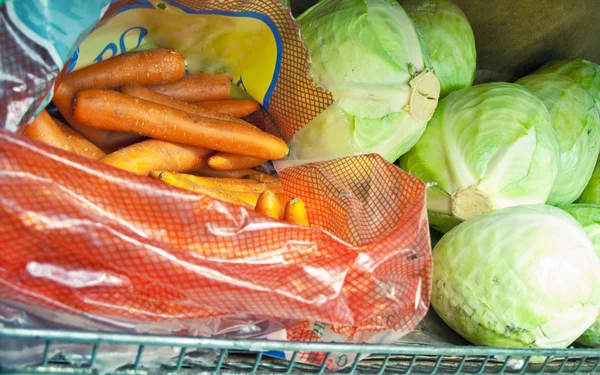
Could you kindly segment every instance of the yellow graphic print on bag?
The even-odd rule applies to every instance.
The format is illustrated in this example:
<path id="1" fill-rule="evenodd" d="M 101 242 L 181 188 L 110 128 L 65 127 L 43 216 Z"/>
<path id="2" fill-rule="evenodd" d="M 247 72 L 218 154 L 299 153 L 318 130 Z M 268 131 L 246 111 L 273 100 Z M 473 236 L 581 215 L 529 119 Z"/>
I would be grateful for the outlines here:
<path id="1" fill-rule="evenodd" d="M 267 109 L 278 77 L 282 54 L 281 37 L 274 23 L 263 14 L 252 12 L 200 11 L 187 8 L 172 1 L 137 0 L 136 4 L 121 9 L 119 13 L 90 33 L 77 50 L 67 71 L 75 70 L 128 51 L 165 47 L 178 49 L 185 57 L 189 73 L 204 71 L 213 73 L 226 72 L 232 77 L 232 98 L 251 96 Z"/>

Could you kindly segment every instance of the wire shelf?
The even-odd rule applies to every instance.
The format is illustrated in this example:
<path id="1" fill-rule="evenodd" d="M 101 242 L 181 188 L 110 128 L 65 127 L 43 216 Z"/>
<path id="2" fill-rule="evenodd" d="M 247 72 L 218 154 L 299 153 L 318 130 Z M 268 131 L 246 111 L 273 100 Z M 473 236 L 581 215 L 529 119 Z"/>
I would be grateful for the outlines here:
<path id="1" fill-rule="evenodd" d="M 370 357 L 360 360 L 356 359 L 336 374 L 488 374 L 595 373 L 600 372 L 600 350 L 572 348 L 568 349 L 512 349 L 463 346 L 382 345 L 364 344 L 312 343 L 241 339 L 219 339 L 137 334 L 125 334 L 37 329 L 0 328 L 0 340 L 21 340 L 40 341 L 45 343 L 40 364 L 22 369 L 1 368 L 1 373 L 56 374 L 79 374 L 96 373 L 95 367 L 101 356 L 101 346 L 110 344 L 133 345 L 137 347 L 137 352 L 132 354 L 131 363 L 111 373 L 135 375 L 210 373 L 237 374 L 317 374 L 330 373 L 326 366 L 333 353 L 370 353 Z M 89 352 L 83 365 L 74 366 L 60 356 L 51 357 L 52 346 L 63 343 L 75 343 L 89 345 Z M 150 347 L 164 347 L 173 348 L 177 351 L 172 360 L 156 368 L 145 368 L 141 365 L 145 350 Z M 204 350 L 215 352 L 215 360 L 209 364 L 190 363 L 187 359 L 188 354 Z M 301 352 L 326 353 L 321 364 L 314 366 L 301 363 L 296 360 Z M 267 354 L 275 351 L 292 353 L 289 360 L 273 358 Z"/>

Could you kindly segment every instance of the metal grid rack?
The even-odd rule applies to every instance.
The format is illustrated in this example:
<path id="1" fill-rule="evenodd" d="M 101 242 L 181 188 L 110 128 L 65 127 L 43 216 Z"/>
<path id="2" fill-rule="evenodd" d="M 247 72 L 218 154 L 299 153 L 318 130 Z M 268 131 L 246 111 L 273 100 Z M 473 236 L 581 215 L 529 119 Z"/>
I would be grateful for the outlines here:
<path id="1" fill-rule="evenodd" d="M 371 353 L 368 358 L 355 361 L 336 373 L 375 374 L 474 374 L 493 373 L 497 374 L 566 373 L 600 373 L 600 349 L 508 349 L 465 346 L 446 346 L 387 345 L 286 342 L 261 340 L 241 340 L 183 337 L 155 335 L 127 334 L 37 329 L 0 328 L 0 340 L 34 340 L 45 342 L 42 363 L 22 369 L 0 369 L 0 373 L 23 374 L 73 374 L 96 373 L 95 367 L 100 356 L 99 349 L 102 345 L 113 344 L 136 345 L 138 354 L 132 355 L 131 364 L 114 371 L 115 374 L 179 374 L 215 373 L 234 374 L 244 373 L 255 374 L 284 374 L 311 373 L 318 374 L 329 373 L 325 365 L 332 353 Z M 85 356 L 88 363 L 74 367 L 59 356 L 50 358 L 52 345 L 68 342 L 89 345 L 89 355 Z M 141 364 L 144 352 L 147 347 L 171 347 L 179 352 L 171 361 L 156 368 L 144 368 Z M 186 359 L 186 355 L 197 350 L 213 350 L 216 354 L 214 364 L 190 364 Z M 321 366 L 310 366 L 296 361 L 299 352 L 311 352 L 326 353 Z M 274 359 L 265 354 L 272 351 L 286 351 L 294 353 L 290 360 Z"/>

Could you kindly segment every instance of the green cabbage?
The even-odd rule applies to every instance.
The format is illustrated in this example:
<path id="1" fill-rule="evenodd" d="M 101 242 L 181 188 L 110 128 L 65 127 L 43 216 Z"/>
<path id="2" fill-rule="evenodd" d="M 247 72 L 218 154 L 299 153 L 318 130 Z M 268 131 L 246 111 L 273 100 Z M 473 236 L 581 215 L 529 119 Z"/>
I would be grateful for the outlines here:
<path id="1" fill-rule="evenodd" d="M 428 56 L 427 60 L 440 82 L 441 90 L 440 97 L 445 97 L 451 92 L 471 86 L 474 79 L 476 67 L 476 56 L 475 39 L 470 25 L 466 17 L 459 7 L 450 0 L 401 0 L 400 3 L 415 23 L 422 44 Z"/>
<path id="2" fill-rule="evenodd" d="M 600 112 L 600 65 L 594 63 L 583 59 L 571 59 L 547 63 L 534 74 L 553 73 L 562 75 L 572 79 L 578 83 L 588 91 L 594 98 Z M 577 201 L 579 203 L 587 203 L 600 204 L 600 164 L 598 164 L 593 171 L 592 176 L 588 184 Z"/>
<path id="3" fill-rule="evenodd" d="M 316 83 L 332 93 L 335 103 L 315 118 L 294 136 L 290 144 L 290 155 L 283 164 L 291 165 L 365 153 L 379 153 L 389 161 L 394 161 L 417 141 L 434 111 L 439 97 L 439 82 L 433 73 L 425 69 L 422 51 L 414 25 L 402 8 L 393 0 L 322 0 L 298 18 L 303 38 L 311 55 L 311 71 Z"/>
<path id="4" fill-rule="evenodd" d="M 594 98 L 600 106 L 600 65 L 594 63 L 583 59 L 571 59 L 569 60 L 562 60 L 548 63 L 540 68 L 535 74 L 542 73 L 555 73 L 572 79 L 585 88 Z"/>
<path id="5" fill-rule="evenodd" d="M 465 222 L 444 235 L 433 251 L 434 264 L 432 298 L 431 303 L 437 313 L 450 327 L 474 344 L 503 347 L 566 347 L 581 335 L 597 318 L 600 305 L 600 262 L 589 239 L 580 224 L 569 215 L 556 207 L 543 205 L 526 205 L 501 209 Z"/>
<path id="6" fill-rule="evenodd" d="M 554 129 L 556 130 L 559 144 L 560 157 L 558 167 L 558 174 L 546 203 L 557 206 L 574 202 L 581 194 L 590 179 L 600 151 L 600 114 L 593 98 L 583 87 L 571 79 L 554 73 L 543 73 L 528 76 L 521 79 L 516 82 L 534 93 L 543 101 L 551 116 Z"/>
<path id="7" fill-rule="evenodd" d="M 430 223 L 437 230 L 445 232 L 460 222 L 498 208 L 526 204 L 544 203 L 547 199 L 558 170 L 559 145 L 549 112 L 539 98 L 519 85 L 508 83 L 488 83 L 453 92 L 441 101 L 424 134 L 414 147 L 400 159 L 400 167 L 432 186 L 427 189 L 427 201 Z"/>
<path id="8" fill-rule="evenodd" d="M 600 205 L 584 204 L 574 204 L 561 207 L 561 208 L 573 216 L 583 227 L 593 245 L 597 255 L 600 256 Z M 600 347 L 600 319 L 597 319 L 593 325 L 585 331 L 583 335 L 577 339 L 577 342 L 587 346 Z"/>
<path id="9" fill-rule="evenodd" d="M 593 171 L 588 183 L 580 196 L 577 200 L 578 204 L 579 203 L 600 204 L 600 158 Z"/>

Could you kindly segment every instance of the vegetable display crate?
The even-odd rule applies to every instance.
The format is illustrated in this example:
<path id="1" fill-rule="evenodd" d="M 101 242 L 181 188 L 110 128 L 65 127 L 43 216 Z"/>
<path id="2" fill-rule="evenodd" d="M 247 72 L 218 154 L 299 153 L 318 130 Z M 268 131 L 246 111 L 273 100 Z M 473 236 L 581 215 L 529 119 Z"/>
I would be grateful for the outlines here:
<path id="1" fill-rule="evenodd" d="M 131 364 L 112 372 L 116 374 L 179 374 L 217 373 L 232 374 L 236 373 L 267 374 L 330 373 L 324 364 L 332 358 L 332 353 L 371 353 L 369 357 L 355 361 L 335 373 L 376 374 L 457 374 L 506 373 L 510 374 L 553 373 L 596 373 L 600 371 L 600 350 L 571 348 L 567 349 L 508 349 L 460 346 L 383 345 L 285 342 L 261 340 L 238 340 L 151 335 L 29 329 L 0 328 L 0 340 L 31 340 L 45 343 L 41 364 L 21 369 L 0 369 L 0 373 L 17 374 L 29 373 L 64 374 L 96 373 L 95 367 L 102 358 L 100 347 L 110 344 L 135 345 L 138 352 L 132 352 Z M 89 354 L 84 356 L 85 363 L 77 366 L 70 365 L 62 356 L 51 357 L 52 346 L 67 342 L 89 345 Z M 151 347 L 167 347 L 174 351 L 173 359 L 155 368 L 144 368 L 141 364 L 144 353 Z M 326 353 L 322 366 L 312 366 L 300 363 L 296 359 L 299 352 L 313 352 Z M 214 353 L 215 362 L 206 364 L 190 363 L 186 356 L 199 351 L 209 351 Z M 275 351 L 284 351 L 293 353 L 290 360 L 275 359 L 268 354 Z"/>

